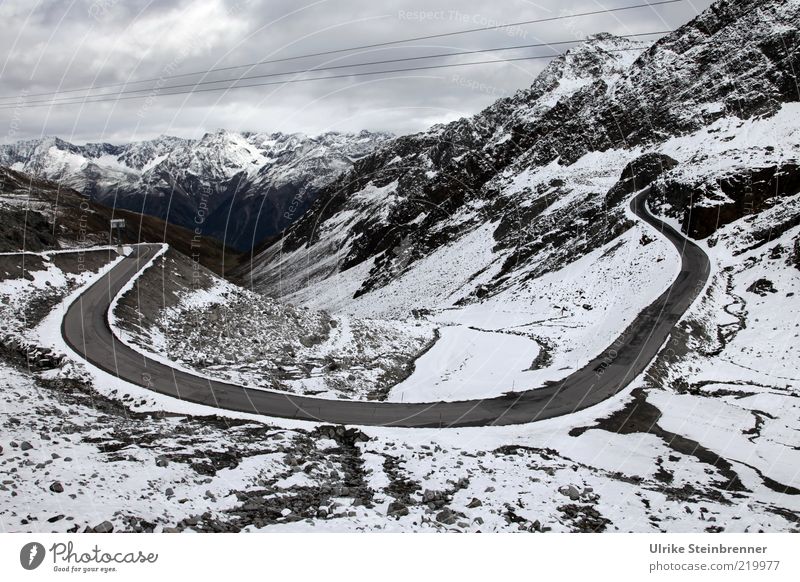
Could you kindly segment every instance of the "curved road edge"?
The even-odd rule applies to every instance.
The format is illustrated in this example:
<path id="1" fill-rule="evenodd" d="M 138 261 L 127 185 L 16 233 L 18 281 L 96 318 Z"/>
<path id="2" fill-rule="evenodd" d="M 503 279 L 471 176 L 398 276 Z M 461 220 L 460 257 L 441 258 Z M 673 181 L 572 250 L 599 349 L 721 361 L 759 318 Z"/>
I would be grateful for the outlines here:
<path id="1" fill-rule="evenodd" d="M 704 288 L 710 272 L 710 261 L 700 247 L 648 212 L 645 205 L 650 190 L 644 190 L 633 198 L 629 207 L 635 215 L 658 231 L 676 247 L 681 257 L 681 271 L 666 291 L 642 311 L 614 342 L 586 365 L 563 379 L 533 390 L 486 399 L 456 402 L 406 403 L 330 400 L 249 388 L 201 377 L 159 362 L 132 349 L 115 336 L 108 322 L 108 312 L 119 292 L 147 266 L 161 245 L 143 244 L 85 291 L 70 305 L 62 323 L 62 336 L 69 347 L 88 362 L 121 379 L 164 395 L 193 403 L 245 413 L 316 422 L 356 425 L 420 428 L 427 427 L 457 427 L 523 424 L 564 415 L 591 407 L 618 393 L 643 372 L 661 350 L 672 330 Z"/>

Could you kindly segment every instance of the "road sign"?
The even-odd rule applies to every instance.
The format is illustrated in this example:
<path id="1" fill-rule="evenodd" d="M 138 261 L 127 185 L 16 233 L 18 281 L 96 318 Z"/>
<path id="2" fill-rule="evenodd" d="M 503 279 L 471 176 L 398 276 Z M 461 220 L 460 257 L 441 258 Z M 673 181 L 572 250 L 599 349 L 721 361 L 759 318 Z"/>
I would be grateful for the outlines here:
<path id="1" fill-rule="evenodd" d="M 116 239 L 116 244 L 121 246 L 122 240 L 122 231 L 126 228 L 126 223 L 125 219 L 110 219 L 110 228 L 112 236 L 113 237 Z M 114 237 L 114 233 L 116 236 Z"/>

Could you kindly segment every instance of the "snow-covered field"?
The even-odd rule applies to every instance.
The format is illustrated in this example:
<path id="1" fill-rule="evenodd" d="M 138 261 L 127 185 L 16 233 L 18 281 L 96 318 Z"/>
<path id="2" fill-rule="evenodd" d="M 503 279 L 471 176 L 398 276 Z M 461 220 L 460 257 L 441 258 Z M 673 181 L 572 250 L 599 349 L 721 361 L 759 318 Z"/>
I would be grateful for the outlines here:
<path id="1" fill-rule="evenodd" d="M 520 427 L 445 430 L 343 429 L 229 415 L 146 394 L 70 361 L 51 369 L 29 371 L 12 360 L 2 365 L 2 480 L 0 484 L 0 526 L 5 531 L 136 530 L 262 531 L 796 531 L 800 509 L 797 440 L 799 426 L 797 353 L 787 348 L 796 340 L 798 321 L 789 314 L 798 284 L 797 268 L 789 263 L 789 248 L 798 226 L 767 247 L 735 256 L 743 237 L 738 229 L 759 227 L 751 221 L 731 224 L 720 233 L 718 246 L 708 249 L 718 268 L 707 295 L 691 311 L 686 322 L 713 331 L 721 324 L 727 341 L 720 352 L 716 333 L 680 344 L 686 349 L 665 353 L 649 373 L 620 395 L 578 414 Z M 543 277 L 515 297 L 527 299 L 529 312 L 499 309 L 501 298 L 436 313 L 446 330 L 462 331 L 475 322 L 477 339 L 499 335 L 531 344 L 527 338 L 497 331 L 527 324 L 539 334 L 561 337 L 538 319 L 559 318 L 584 326 L 582 334 L 614 333 L 607 316 L 627 294 L 608 295 L 594 292 L 599 284 L 611 289 L 629 280 L 627 272 L 658 264 L 662 282 L 653 282 L 648 293 L 654 294 L 674 276 L 675 257 L 656 240 L 640 245 L 642 232 L 632 230 L 612 253 L 605 248 L 583 265 L 571 265 L 573 277 Z M 2 287 L 17 298 L 28 287 L 32 298 L 48 286 L 33 281 L 7 280 Z M 213 290 L 189 299 L 196 308 L 212 306 L 222 294 Z M 493 359 L 474 350 L 472 378 L 489 372 L 479 362 Z M 591 264 L 599 264 L 593 275 L 580 275 Z M 535 350 L 515 364 L 529 365 Z M 746 325 L 728 331 L 741 315 Z M 466 341 L 457 359 L 470 351 Z M 645 408 L 630 408 L 633 402 L 645 402 Z M 427 372 L 422 359 L 417 373 Z"/>
<path id="2" fill-rule="evenodd" d="M 411 376 L 393 388 L 388 400 L 403 402 L 427 402 L 475 399 L 493 395 L 506 386 L 509 391 L 518 386 L 522 389 L 527 383 L 528 372 L 540 351 L 537 343 L 523 335 L 480 330 L 467 326 L 458 325 L 441 328 L 438 342 L 417 361 L 415 369 Z"/>
<path id="3" fill-rule="evenodd" d="M 338 433 L 334 427 L 305 427 L 206 416 L 136 412 L 96 394 L 85 382 L 46 372 L 36 378 L 3 364 L 3 454 L 0 461 L 5 476 L 0 484 L 0 527 L 4 531 L 82 531 L 87 528 L 120 531 L 585 531 L 789 531 L 796 527 L 797 498 L 770 491 L 748 468 L 736 466 L 748 491 L 727 491 L 719 484 L 727 478 L 718 469 L 688 453 L 675 451 L 666 440 L 647 434 L 619 434 L 596 427 L 571 437 L 574 427 L 593 426 L 595 416 L 608 416 L 632 398 L 629 391 L 591 411 L 523 427 L 446 430 L 395 430 L 371 428 Z"/>
<path id="4" fill-rule="evenodd" d="M 673 247 L 651 232 L 646 239 L 647 226 L 637 226 L 620 238 L 560 270 L 502 292 L 479 303 L 436 311 L 428 319 L 443 325 L 440 342 L 417 362 L 416 372 L 392 390 L 389 399 L 409 401 L 459 400 L 495 396 L 505 392 L 533 389 L 548 381 L 559 379 L 580 368 L 617 337 L 640 311 L 657 297 L 672 282 L 680 266 L 679 257 Z"/>

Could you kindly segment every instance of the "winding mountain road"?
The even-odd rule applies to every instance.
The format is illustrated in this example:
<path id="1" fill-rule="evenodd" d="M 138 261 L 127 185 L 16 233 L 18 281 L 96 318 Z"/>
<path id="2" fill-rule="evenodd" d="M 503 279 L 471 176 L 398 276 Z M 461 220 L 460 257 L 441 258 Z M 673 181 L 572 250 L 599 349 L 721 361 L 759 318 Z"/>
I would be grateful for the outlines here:
<path id="1" fill-rule="evenodd" d="M 342 424 L 405 427 L 458 427 L 521 424 L 564 415 L 590 407 L 618 393 L 643 371 L 658 353 L 676 324 L 702 290 L 710 273 L 709 259 L 700 248 L 667 224 L 651 215 L 646 208 L 647 190 L 633 198 L 631 209 L 641 219 L 655 228 L 678 249 L 682 260 L 681 272 L 669 288 L 642 312 L 614 342 L 589 363 L 564 379 L 533 390 L 485 399 L 459 402 L 401 403 L 331 400 L 253 389 L 200 377 L 171 367 L 138 353 L 117 339 L 108 324 L 108 312 L 114 298 L 146 265 L 159 249 L 159 245 L 142 244 L 76 299 L 68 309 L 62 324 L 62 335 L 69 346 L 90 363 L 124 380 L 162 394 L 190 402 L 229 410 L 275 417 Z"/>

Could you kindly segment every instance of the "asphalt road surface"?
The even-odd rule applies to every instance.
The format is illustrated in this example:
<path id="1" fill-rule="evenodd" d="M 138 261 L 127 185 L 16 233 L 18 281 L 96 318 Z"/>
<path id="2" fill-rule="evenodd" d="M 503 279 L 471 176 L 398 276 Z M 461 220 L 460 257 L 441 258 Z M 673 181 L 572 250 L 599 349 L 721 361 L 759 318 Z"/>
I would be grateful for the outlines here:
<path id="1" fill-rule="evenodd" d="M 659 352 L 676 324 L 704 287 L 710 272 L 709 259 L 701 249 L 667 224 L 650 215 L 645 206 L 647 190 L 632 200 L 631 207 L 637 216 L 660 231 L 680 251 L 682 262 L 680 274 L 665 292 L 641 312 L 635 320 L 612 344 L 585 366 L 562 380 L 537 389 L 486 399 L 456 402 L 410 403 L 329 400 L 253 389 L 199 377 L 152 360 L 126 346 L 114 336 L 108 323 L 108 313 L 112 299 L 146 264 L 159 249 L 159 245 L 143 244 L 83 293 L 69 308 L 62 324 L 62 335 L 72 349 L 94 365 L 126 381 L 181 400 L 213 407 L 267 416 L 342 424 L 407 427 L 453 427 L 521 424 L 564 415 L 593 406 L 619 392 L 641 373 Z"/>

